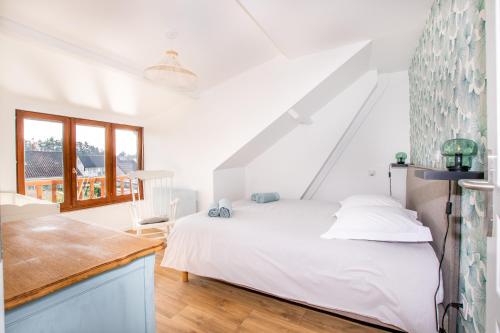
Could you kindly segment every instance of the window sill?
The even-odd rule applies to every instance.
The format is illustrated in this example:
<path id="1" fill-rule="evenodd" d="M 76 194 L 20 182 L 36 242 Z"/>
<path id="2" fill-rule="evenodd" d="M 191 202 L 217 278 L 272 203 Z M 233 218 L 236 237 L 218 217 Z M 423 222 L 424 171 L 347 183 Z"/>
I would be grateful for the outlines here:
<path id="1" fill-rule="evenodd" d="M 118 197 L 114 199 L 109 201 L 89 202 L 85 202 L 85 204 L 81 204 L 77 206 L 71 206 L 69 207 L 61 205 L 60 208 L 60 212 L 62 213 L 88 209 L 101 207 L 106 206 L 123 203 L 130 202 L 132 201 L 132 198 L 128 196 L 124 196 L 122 197 Z"/>

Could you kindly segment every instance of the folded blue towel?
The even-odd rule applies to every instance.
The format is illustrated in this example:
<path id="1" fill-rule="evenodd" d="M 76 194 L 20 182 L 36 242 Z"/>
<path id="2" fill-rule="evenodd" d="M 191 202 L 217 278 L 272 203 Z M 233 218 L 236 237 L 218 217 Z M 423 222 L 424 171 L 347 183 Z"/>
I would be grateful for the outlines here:
<path id="1" fill-rule="evenodd" d="M 277 201 L 281 198 L 280 197 L 279 193 L 275 192 L 270 192 L 268 193 L 258 193 L 257 192 L 255 201 L 258 203 L 266 203 L 270 202 Z"/>
<path id="2" fill-rule="evenodd" d="M 218 203 L 213 203 L 209 206 L 208 215 L 210 217 L 219 217 L 220 213 L 219 207 Z"/>
<path id="3" fill-rule="evenodd" d="M 231 203 L 228 199 L 222 198 L 224 199 L 219 200 L 219 211 L 220 217 L 225 218 L 230 218 L 233 212 Z"/>
<path id="4" fill-rule="evenodd" d="M 256 197 L 257 197 L 259 193 L 252 193 L 251 195 L 251 199 L 252 201 L 256 201 Z"/>

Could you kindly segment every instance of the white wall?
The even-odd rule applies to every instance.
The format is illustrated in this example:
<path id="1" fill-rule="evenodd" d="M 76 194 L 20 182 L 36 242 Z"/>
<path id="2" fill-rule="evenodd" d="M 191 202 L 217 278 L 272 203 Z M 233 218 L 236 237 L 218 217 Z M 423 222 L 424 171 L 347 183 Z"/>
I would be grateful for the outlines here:
<path id="1" fill-rule="evenodd" d="M 253 68 L 203 93 L 195 100 L 179 99 L 166 92 L 164 99 L 159 87 L 151 87 L 141 80 L 94 63 L 30 42 L 0 35 L 1 45 L 0 67 L 3 71 L 0 81 L 0 174 L 0 191 L 16 191 L 15 144 L 15 108 L 145 126 L 145 164 L 148 169 L 167 168 L 177 172 L 176 185 L 199 191 L 199 207 L 204 208 L 212 199 L 214 192 L 218 196 L 240 197 L 244 192 L 241 188 L 248 186 L 247 193 L 261 187 L 253 169 L 257 168 L 258 161 L 245 172 L 237 168 L 229 172 L 231 180 L 229 185 L 213 189 L 214 176 L 218 180 L 222 174 L 213 171 L 227 159 L 315 88 L 332 73 L 339 69 L 354 55 L 366 49 L 369 44 L 364 42 L 334 50 L 290 60 L 280 56 L 268 62 Z M 91 222 L 113 226 L 125 226 L 129 223 L 126 205 L 117 205 L 70 213 L 74 217 Z M 305 126 L 300 126 L 299 131 L 281 143 L 290 140 L 291 147 L 307 147 L 297 138 L 308 135 L 316 150 L 327 151 L 333 138 L 314 137 L 313 132 Z M 281 162 L 279 166 L 293 174 L 295 168 L 307 168 L 301 171 L 311 175 L 323 157 L 303 166 L 296 161 L 291 169 Z M 393 88 L 402 90 L 385 103 L 394 109 L 393 99 L 400 100 L 404 95 L 407 104 L 406 80 L 403 84 Z M 301 191 L 310 176 L 300 178 L 305 184 L 293 185 L 283 191 L 294 196 Z M 300 155 L 298 151 L 289 148 L 286 155 L 292 158 Z M 339 115 L 338 122 L 348 123 L 348 116 Z M 394 151 L 403 149 L 390 149 L 390 156 L 383 161 L 391 160 Z M 74 77 L 66 75 L 76 68 Z M 264 162 L 261 167 L 265 168 L 270 165 Z M 380 107 L 379 113 L 388 112 Z M 283 183 L 285 177 L 275 181 Z M 399 126 L 397 130 L 408 130 Z"/>
<path id="2" fill-rule="evenodd" d="M 202 209 L 212 199 L 213 172 L 221 163 L 302 98 L 354 55 L 367 48 L 370 42 L 362 42 L 337 49 L 292 60 L 279 56 L 268 62 L 253 68 L 201 94 L 197 100 L 181 98 L 160 87 L 152 85 L 139 78 L 40 43 L 0 33 L 0 140 L 0 173 L 0 191 L 16 191 L 15 140 L 15 109 L 21 109 L 136 125 L 143 125 L 145 129 L 145 167 L 151 169 L 173 169 L 176 173 L 177 186 L 199 190 L 199 204 Z M 123 221 L 129 216 L 125 204 L 70 213 L 73 217 L 92 222 L 111 226 L 128 225 Z"/>
<path id="3" fill-rule="evenodd" d="M 213 199 L 218 200 L 222 198 L 226 198 L 230 200 L 237 200 L 241 199 L 245 197 L 245 168 L 241 167 L 242 168 L 234 168 L 215 170 L 214 173 L 214 177 L 213 181 L 214 185 L 213 192 L 214 190 Z"/>
<path id="4" fill-rule="evenodd" d="M 129 203 L 116 204 L 79 210 L 63 213 L 67 217 L 84 222 L 101 226 L 117 230 L 127 230 L 132 228 L 132 222 L 129 210 Z"/>
<path id="5" fill-rule="evenodd" d="M 150 134 L 162 139 L 153 141 L 154 149 L 163 165 L 171 165 L 177 173 L 177 180 L 181 186 L 191 187 L 199 192 L 199 203 L 202 210 L 213 198 L 213 171 L 239 149 L 285 112 L 355 54 L 366 47 L 368 43 L 360 43 L 332 51 L 311 55 L 293 60 L 289 60 L 281 56 L 241 74 L 201 94 L 200 99 L 175 108 L 174 113 L 153 119 L 149 129 Z"/>
<path id="6" fill-rule="evenodd" d="M 377 83 L 377 71 L 370 71 L 365 74 L 311 117 L 312 124 L 300 125 L 290 132 L 247 165 L 246 170 L 246 196 L 254 192 L 279 192 L 281 197 L 299 199 L 323 164 L 354 118 L 374 89 Z"/>
<path id="7" fill-rule="evenodd" d="M 313 197 L 313 199 L 332 201 L 338 201 L 350 195 L 362 193 L 381 194 L 388 194 L 389 190 L 388 175 L 388 164 L 395 161 L 394 154 L 399 151 L 409 152 L 409 134 L 410 130 L 409 115 L 409 87 L 407 71 L 380 75 L 389 79 L 386 91 L 375 105 L 370 113 L 352 140 L 345 149 L 341 157 Z M 405 170 L 395 170 L 393 174 L 393 192 L 400 197 L 405 191 Z M 369 175 L 370 170 L 375 172 L 374 176 Z"/>
<path id="8" fill-rule="evenodd" d="M 339 94 L 356 81 L 369 70 L 369 62 L 372 46 L 368 45 L 354 55 L 338 69 L 333 72 L 325 79 L 304 96 L 286 112 L 284 112 L 269 125 L 263 129 L 255 136 L 221 164 L 217 169 L 225 169 L 245 166 L 287 134 L 294 129 L 300 124 L 309 123 L 311 116 L 323 108 Z"/>

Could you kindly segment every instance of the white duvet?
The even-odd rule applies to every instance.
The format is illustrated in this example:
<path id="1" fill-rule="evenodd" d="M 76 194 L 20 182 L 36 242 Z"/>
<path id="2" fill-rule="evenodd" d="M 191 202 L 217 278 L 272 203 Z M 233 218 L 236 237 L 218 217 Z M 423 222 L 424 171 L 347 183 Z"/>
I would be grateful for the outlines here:
<path id="1" fill-rule="evenodd" d="M 195 214 L 178 221 L 168 239 L 168 245 L 162 266 L 243 285 L 284 298 L 327 308 L 340 310 L 374 318 L 407 331 L 420 333 L 435 332 L 434 305 L 433 297 L 437 283 L 438 259 L 428 243 L 395 243 L 349 240 L 328 240 L 319 238 L 333 224 L 332 215 L 340 207 L 336 204 L 302 200 L 282 200 L 274 203 L 260 204 L 245 201 L 234 204 L 234 216 L 230 219 L 210 218 L 204 213 Z"/>

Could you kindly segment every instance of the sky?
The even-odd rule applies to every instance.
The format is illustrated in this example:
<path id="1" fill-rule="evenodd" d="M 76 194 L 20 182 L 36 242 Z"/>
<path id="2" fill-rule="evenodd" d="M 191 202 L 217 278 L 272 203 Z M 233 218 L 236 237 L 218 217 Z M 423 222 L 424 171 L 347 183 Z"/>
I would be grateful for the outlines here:
<path id="1" fill-rule="evenodd" d="M 55 139 L 62 140 L 63 134 L 63 127 L 62 123 L 57 122 L 26 119 L 24 121 L 24 136 L 25 140 L 29 140 L 34 139 L 35 141 L 48 139 L 52 137 Z M 86 141 L 91 145 L 98 147 L 100 149 L 104 149 L 105 143 L 105 130 L 101 127 L 81 125 L 77 125 L 76 130 L 77 140 L 82 142 Z M 122 151 L 129 155 L 137 154 L 137 137 L 135 132 L 127 130 L 118 129 L 115 131 L 116 135 L 116 151 L 118 155 Z"/>

